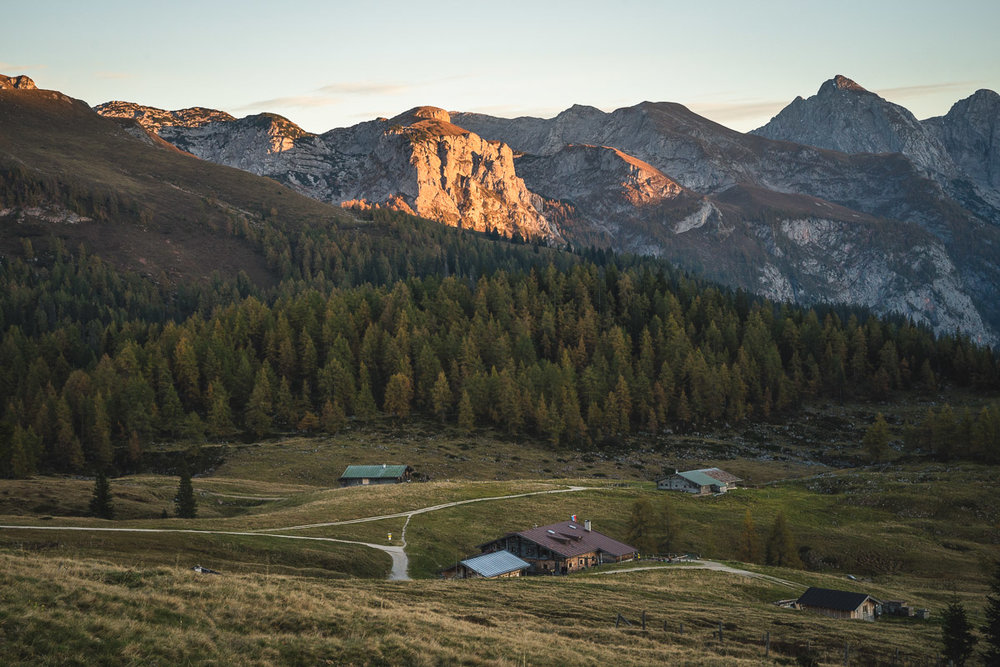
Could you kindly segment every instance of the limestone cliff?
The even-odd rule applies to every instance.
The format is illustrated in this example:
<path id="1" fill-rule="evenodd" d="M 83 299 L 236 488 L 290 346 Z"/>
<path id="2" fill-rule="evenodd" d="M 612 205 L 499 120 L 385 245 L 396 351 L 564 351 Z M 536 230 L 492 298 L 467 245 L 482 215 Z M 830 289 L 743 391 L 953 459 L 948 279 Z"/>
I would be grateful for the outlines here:
<path id="1" fill-rule="evenodd" d="M 282 117 L 267 113 L 238 120 L 216 111 L 196 109 L 170 112 L 111 102 L 96 109 L 100 114 L 133 117 L 170 143 L 201 158 L 274 178 L 312 197 L 345 206 L 384 207 L 408 212 L 453 226 L 556 241 L 560 236 L 541 213 L 542 199 L 531 193 L 515 173 L 512 150 L 502 142 L 488 141 L 451 123 L 448 112 L 432 107 L 418 107 L 390 119 L 381 119 L 313 136 Z"/>

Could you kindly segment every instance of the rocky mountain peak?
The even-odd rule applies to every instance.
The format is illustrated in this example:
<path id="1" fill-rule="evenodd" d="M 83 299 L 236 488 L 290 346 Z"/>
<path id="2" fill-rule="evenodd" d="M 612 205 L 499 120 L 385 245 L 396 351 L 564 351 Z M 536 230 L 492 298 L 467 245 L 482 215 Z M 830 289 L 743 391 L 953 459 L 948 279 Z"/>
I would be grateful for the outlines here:
<path id="1" fill-rule="evenodd" d="M 431 120 L 446 123 L 451 123 L 451 117 L 448 111 L 441 108 L 430 106 L 419 106 L 413 108 L 394 117 L 389 122 L 394 125 L 412 125 L 422 120 Z"/>
<path id="2" fill-rule="evenodd" d="M 833 89 L 841 91 L 870 92 L 866 89 L 851 79 L 839 74 L 832 79 L 824 83 L 819 92 L 821 93 L 832 88 Z"/>
<path id="3" fill-rule="evenodd" d="M 928 173 L 940 175 L 942 182 L 946 182 L 954 167 L 941 141 L 931 133 L 906 109 L 866 90 L 855 82 L 840 74 L 823 84 L 816 95 L 804 100 L 798 98 L 786 107 L 766 125 L 751 132 L 765 138 L 789 141 L 849 153 L 902 153 Z"/>
<path id="4" fill-rule="evenodd" d="M 0 90 L 10 89 L 29 90 L 35 90 L 37 87 L 32 79 L 24 75 L 20 75 L 12 77 L 4 75 L 0 75 Z"/>

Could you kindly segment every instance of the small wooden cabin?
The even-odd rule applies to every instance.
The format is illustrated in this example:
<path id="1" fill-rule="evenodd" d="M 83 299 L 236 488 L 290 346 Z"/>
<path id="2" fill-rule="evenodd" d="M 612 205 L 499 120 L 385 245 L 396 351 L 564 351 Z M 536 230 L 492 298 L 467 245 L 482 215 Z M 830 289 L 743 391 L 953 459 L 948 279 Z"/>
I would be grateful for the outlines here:
<path id="1" fill-rule="evenodd" d="M 797 599 L 796 606 L 800 609 L 815 612 L 834 618 L 855 619 L 874 621 L 880 612 L 881 603 L 867 594 L 847 591 L 810 587 Z"/>
<path id="2" fill-rule="evenodd" d="M 529 574 L 566 574 L 604 563 L 623 562 L 637 557 L 637 549 L 593 530 L 589 520 L 581 524 L 575 521 L 567 521 L 509 534 L 480 546 L 481 550 L 487 553 L 505 550 L 530 563 Z"/>
<path id="3" fill-rule="evenodd" d="M 390 484 L 409 482 L 413 472 L 413 468 L 407 465 L 349 465 L 338 481 L 342 487 L 347 487 L 361 485 Z"/>
<path id="4" fill-rule="evenodd" d="M 718 468 L 701 469 L 681 472 L 676 470 L 674 474 L 657 481 L 657 489 L 664 490 L 682 491 L 696 494 L 707 494 L 724 493 L 728 490 L 736 488 L 740 478 Z"/>
<path id="5" fill-rule="evenodd" d="M 443 571 L 441 575 L 445 578 L 490 578 L 488 579 L 519 577 L 532 565 L 505 550 L 500 550 L 464 560 L 454 566 Z"/>

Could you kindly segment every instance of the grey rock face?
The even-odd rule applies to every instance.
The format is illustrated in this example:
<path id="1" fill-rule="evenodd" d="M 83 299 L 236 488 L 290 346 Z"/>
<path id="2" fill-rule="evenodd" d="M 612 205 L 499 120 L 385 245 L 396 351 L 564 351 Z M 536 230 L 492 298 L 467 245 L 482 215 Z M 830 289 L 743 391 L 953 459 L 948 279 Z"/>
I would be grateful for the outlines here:
<path id="1" fill-rule="evenodd" d="M 995 196 L 1000 192 L 1000 94 L 989 90 L 980 90 L 971 96 L 956 103 L 946 116 L 924 120 L 923 124 L 944 146 L 954 164 L 977 185 L 984 189 L 992 191 Z M 994 205 L 1000 204 L 1000 194 L 994 201 Z"/>
<path id="2" fill-rule="evenodd" d="M 770 139 L 789 141 L 847 153 L 902 153 L 930 173 L 954 173 L 954 166 L 943 144 L 918 121 L 907 109 L 887 101 L 843 76 L 839 75 L 821 85 L 817 94 L 807 99 L 797 98 L 767 124 L 751 133 Z"/>

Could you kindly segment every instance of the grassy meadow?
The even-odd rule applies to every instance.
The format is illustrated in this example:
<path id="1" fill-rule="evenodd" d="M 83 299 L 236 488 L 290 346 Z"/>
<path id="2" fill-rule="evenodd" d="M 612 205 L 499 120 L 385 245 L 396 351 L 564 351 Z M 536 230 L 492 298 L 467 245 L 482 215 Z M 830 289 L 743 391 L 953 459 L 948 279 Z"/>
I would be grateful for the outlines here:
<path id="1" fill-rule="evenodd" d="M 0 645 L 0 663 L 55 663 L 64 655 L 88 656 L 85 662 L 171 664 L 182 662 L 420 664 L 655 664 L 793 664 L 798 657 L 841 665 L 846 643 L 853 665 L 880 662 L 934 660 L 939 649 L 939 612 L 957 594 L 979 625 L 990 571 L 1000 540 L 1000 500 L 993 492 L 996 467 L 903 461 L 867 468 L 826 466 L 806 457 L 772 461 L 729 458 L 704 435 L 699 459 L 669 449 L 630 453 L 555 451 L 492 434 L 467 435 L 446 431 L 436 441 L 427 426 L 404 430 L 389 424 L 327 438 L 296 438 L 231 447 L 223 464 L 194 478 L 198 518 L 172 518 L 178 477 L 145 474 L 111 479 L 116 517 L 112 522 L 86 516 L 94 481 L 83 478 L 46 477 L 0 481 L 0 524 L 37 527 L 29 530 L 0 529 L 0 629 L 8 640 Z M 438 572 L 505 532 L 566 519 L 573 514 L 592 520 L 595 529 L 626 541 L 632 506 L 645 497 L 658 512 L 669 502 L 683 522 L 675 549 L 791 581 L 795 588 L 734 574 L 669 565 L 646 571 L 489 581 L 441 581 Z M 778 607 L 773 602 L 796 597 L 809 585 L 860 591 L 932 609 L 933 620 L 883 619 L 876 623 L 835 621 Z M 809 570 L 794 570 L 735 562 L 738 538 L 748 509 L 763 543 L 778 511 L 784 513 Z M 657 492 L 653 480 L 666 469 L 719 465 L 740 475 L 751 486 L 710 498 Z M 371 461 L 412 464 L 422 480 L 404 485 L 335 488 L 345 465 Z M 404 524 L 411 582 L 389 582 L 390 556 L 362 545 L 278 535 L 399 545 Z M 41 530 L 54 526 L 168 531 L 144 532 Z M 495 497 L 569 489 L 581 490 L 499 499 Z M 409 515 L 419 509 L 453 502 L 464 504 Z M 220 576 L 194 573 L 195 564 L 219 571 Z M 771 654 L 765 658 L 761 636 L 771 634 Z M 633 623 L 614 628 L 618 612 Z M 714 635 L 722 621 L 723 642 Z"/>

